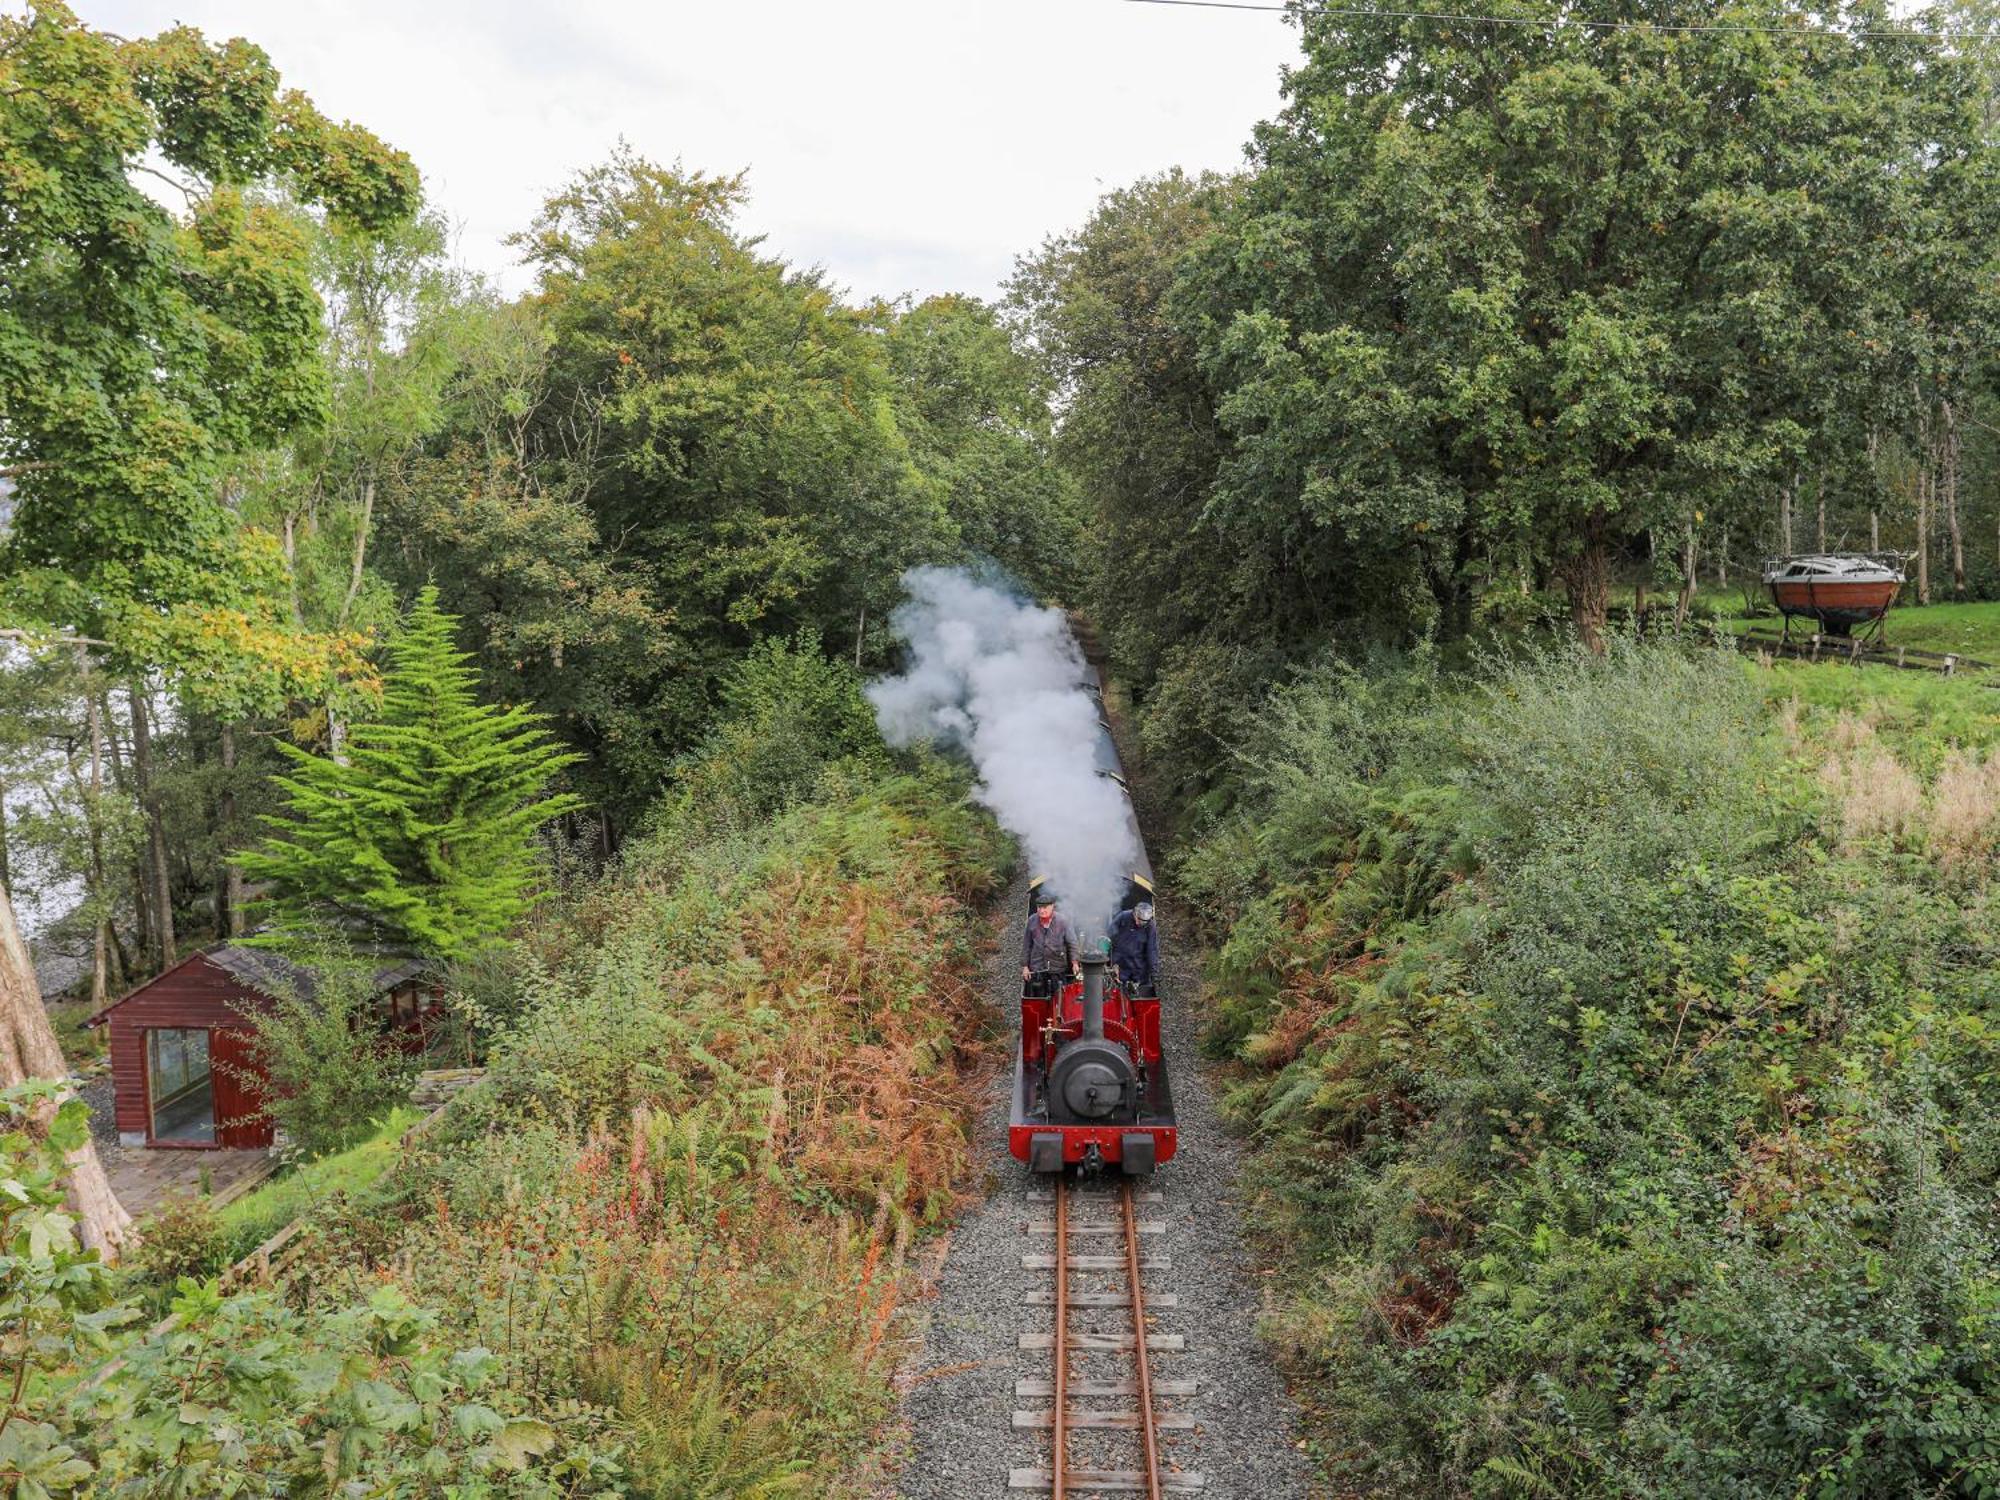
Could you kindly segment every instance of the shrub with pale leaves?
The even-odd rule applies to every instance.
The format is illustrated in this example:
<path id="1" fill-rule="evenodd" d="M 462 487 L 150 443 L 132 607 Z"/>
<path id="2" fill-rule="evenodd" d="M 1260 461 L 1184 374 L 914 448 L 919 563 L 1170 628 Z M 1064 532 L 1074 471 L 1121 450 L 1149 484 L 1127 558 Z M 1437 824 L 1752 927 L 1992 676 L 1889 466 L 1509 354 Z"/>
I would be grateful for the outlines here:
<path id="1" fill-rule="evenodd" d="M 1844 847 L 1852 848 L 1879 838 L 1900 847 L 1908 845 L 1924 821 L 1925 801 L 1921 781 L 1892 754 L 1865 738 L 1831 754 L 1821 769 L 1819 780 L 1827 792 L 1839 819 Z M 1851 722 L 1843 714 L 1842 724 Z"/>
<path id="2" fill-rule="evenodd" d="M 1932 791 L 1929 820 L 1929 845 L 1945 866 L 1959 870 L 1990 855 L 2000 841 L 2000 753 L 1981 757 L 1954 750 L 1947 758 Z"/>

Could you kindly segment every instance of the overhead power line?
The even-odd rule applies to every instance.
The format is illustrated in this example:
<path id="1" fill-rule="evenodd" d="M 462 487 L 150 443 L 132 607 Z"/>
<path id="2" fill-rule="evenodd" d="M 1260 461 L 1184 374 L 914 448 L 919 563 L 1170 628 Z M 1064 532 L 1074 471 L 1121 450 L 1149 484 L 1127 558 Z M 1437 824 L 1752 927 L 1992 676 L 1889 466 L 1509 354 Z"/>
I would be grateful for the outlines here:
<path id="1" fill-rule="evenodd" d="M 1467 24 L 1480 23 L 1529 27 L 1573 27 L 1609 31 L 1649 31 L 1663 33 L 1714 33 L 1846 39 L 1896 39 L 1922 41 L 1961 40 L 2000 40 L 2000 31 L 1896 28 L 1860 28 L 1847 32 L 1814 27 L 1790 27 L 1721 23 L 1662 23 L 1500 15 L 1352 7 L 1312 4 L 1301 7 L 1258 0 L 1121 0 L 1126 3 L 1241 12 L 1286 13 L 1299 9 L 1307 16 L 1335 16 L 1358 19 L 1421 20 Z"/>

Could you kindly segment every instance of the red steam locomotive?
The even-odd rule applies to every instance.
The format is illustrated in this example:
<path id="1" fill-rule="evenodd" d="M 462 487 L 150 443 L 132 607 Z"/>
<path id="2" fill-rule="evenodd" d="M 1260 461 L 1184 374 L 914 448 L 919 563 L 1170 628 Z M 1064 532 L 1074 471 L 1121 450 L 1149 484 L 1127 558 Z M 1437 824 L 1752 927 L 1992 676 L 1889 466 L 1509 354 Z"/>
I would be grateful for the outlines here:
<path id="1" fill-rule="evenodd" d="M 1160 1000 L 1155 996 L 1128 996 L 1118 987 L 1105 955 L 1094 953 L 1082 956 L 1083 980 L 1065 984 L 1055 996 L 1022 995 L 1021 1044 L 1017 1057 L 1009 1135 L 1010 1152 L 1036 1172 L 1058 1172 L 1072 1165 L 1091 1171 L 1113 1165 L 1128 1175 L 1147 1175 L 1176 1152 L 1176 1127 L 1160 1028 Z"/>
<path id="2" fill-rule="evenodd" d="M 1090 1172 L 1113 1166 L 1128 1175 L 1147 1175 L 1176 1153 L 1176 1125 L 1161 1028 L 1161 1003 L 1157 994 L 1126 994 L 1100 943 L 1088 944 L 1080 958 L 1082 977 L 1041 993 L 1032 981 L 1024 985 L 1009 1132 L 1010 1153 L 1038 1173 L 1055 1173 L 1074 1166 Z M 1133 873 L 1123 906 L 1152 899 L 1154 891 L 1129 796 L 1124 807 L 1141 868 Z M 1099 774 L 1125 786 L 1107 724 L 1103 726 L 1097 751 Z"/>

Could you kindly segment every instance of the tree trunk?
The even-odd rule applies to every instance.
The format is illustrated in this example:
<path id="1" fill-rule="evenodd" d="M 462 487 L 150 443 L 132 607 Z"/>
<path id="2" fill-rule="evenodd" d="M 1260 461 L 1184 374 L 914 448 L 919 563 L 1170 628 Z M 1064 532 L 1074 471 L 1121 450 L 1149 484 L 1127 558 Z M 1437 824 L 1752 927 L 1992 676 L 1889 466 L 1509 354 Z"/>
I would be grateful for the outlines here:
<path id="1" fill-rule="evenodd" d="M 365 578 L 365 561 L 372 523 L 372 512 L 376 496 L 376 480 L 371 470 L 362 479 L 362 503 L 350 559 L 350 575 L 335 622 L 335 629 L 344 630 Z M 337 765 L 347 765 L 346 732 L 330 696 L 325 704 L 329 756 Z M 373 377 L 371 361 L 368 378 L 369 389 L 372 395 Z"/>
<path id="2" fill-rule="evenodd" d="M 1795 476 L 1788 476 L 1780 489 L 1779 522 L 1780 549 L 1781 555 L 1793 555 L 1793 497 Z"/>
<path id="3" fill-rule="evenodd" d="M 7 888 L 0 885 L 0 1085 L 17 1084 L 31 1077 L 66 1080 L 70 1074 L 42 1001 L 30 957 L 18 927 Z M 79 1220 L 78 1233 L 85 1247 L 97 1249 L 104 1259 L 114 1261 L 132 1222 L 113 1194 L 92 1140 L 88 1137 L 69 1158 L 69 1203 Z M 57 1102 L 70 1096 L 67 1087 Z"/>
<path id="4" fill-rule="evenodd" d="M 298 517 L 295 511 L 287 510 L 282 522 L 282 550 L 285 561 L 290 608 L 294 624 L 302 630 L 305 625 L 304 613 L 299 592 L 296 554 Z"/>
<path id="5" fill-rule="evenodd" d="M 91 992 L 92 1009 L 101 1009 L 108 1001 L 107 966 L 108 887 L 106 882 L 99 820 L 102 773 L 102 719 L 87 647 L 78 646 L 77 655 L 85 699 L 90 753 L 90 773 L 84 797 L 86 829 L 90 852 L 90 895 L 99 909 L 94 929 Z"/>
<path id="6" fill-rule="evenodd" d="M 0 778 L 0 887 L 11 887 L 11 872 L 8 845 L 6 819 L 7 814 L 6 801 L 6 784 L 4 778 Z"/>
<path id="7" fill-rule="evenodd" d="M 152 900 L 149 893 L 151 881 L 145 850 L 137 850 L 122 875 L 129 880 L 139 949 L 137 960 L 125 948 L 114 918 L 108 924 L 111 987 L 113 994 L 122 993 L 156 947 Z M 96 703 L 104 729 L 103 740 L 110 790 L 123 802 L 137 803 L 121 749 L 121 737 L 107 686 Z M 94 799 L 100 810 L 105 803 L 101 794 Z M 112 889 L 107 869 L 104 889 Z"/>
<path id="8" fill-rule="evenodd" d="M 376 494 L 376 481 L 371 471 L 362 481 L 362 506 L 351 555 L 350 576 L 336 620 L 336 628 L 344 629 L 361 588 L 365 574 L 365 559 L 372 521 L 372 512 Z"/>
<path id="9" fill-rule="evenodd" d="M 65 765 L 78 807 L 83 809 L 86 841 L 89 852 L 83 872 L 87 905 L 99 910 L 109 907 L 111 884 L 102 856 L 94 800 L 86 771 L 79 768 L 73 747 L 65 756 Z M 112 990 L 121 989 L 131 966 L 115 925 L 108 917 L 93 919 L 93 993 L 95 997 L 101 969 L 106 1003 Z M 53 793 L 47 793 L 51 815 L 60 821 L 63 814 Z M 132 872 L 135 881 L 138 877 L 136 866 Z"/>
<path id="10" fill-rule="evenodd" d="M 1730 541 L 1729 528 L 1726 522 L 1721 529 L 1719 541 L 1715 554 L 1717 581 L 1719 587 L 1727 588 Z"/>
<path id="11" fill-rule="evenodd" d="M 1878 460 L 1879 430 L 1871 424 L 1868 434 L 1866 450 L 1870 503 L 1869 516 L 1871 552 L 1880 552 L 1879 513 L 1878 501 L 1882 494 Z"/>
<path id="12" fill-rule="evenodd" d="M 1816 549 L 1823 554 L 1827 549 L 1827 530 L 1826 485 L 1823 475 L 1816 487 Z"/>
<path id="13" fill-rule="evenodd" d="M 127 951 L 114 920 L 107 916 L 102 927 L 107 943 L 108 976 L 111 994 L 122 995 L 136 976 L 137 968 L 132 955 Z"/>
<path id="14" fill-rule="evenodd" d="M 150 890 L 151 882 L 148 861 L 143 855 L 133 861 L 129 870 L 137 933 L 142 957 L 158 954 L 157 933 Z M 115 923 L 111 933 L 116 937 Z"/>
<path id="15" fill-rule="evenodd" d="M 1929 532 L 1931 476 L 1927 456 L 1920 462 L 1915 480 L 1916 500 L 1915 526 L 1916 536 L 1917 591 L 1918 604 L 1928 605 L 1931 601 L 1929 558 L 1930 546 Z"/>
<path id="16" fill-rule="evenodd" d="M 132 720 L 134 778 L 138 797 L 147 819 L 151 883 L 150 887 L 156 954 L 161 972 L 173 964 L 176 946 L 167 843 L 161 804 L 153 778 L 148 700 L 143 684 L 135 683 L 128 686 Z"/>
<path id="17" fill-rule="evenodd" d="M 1953 405 L 1945 401 L 1942 406 L 1940 481 L 1943 490 L 1944 516 L 1949 544 L 1953 595 L 1962 598 L 1967 587 L 1963 537 L 1958 500 L 1960 460 L 1960 436 Z"/>
<path id="18" fill-rule="evenodd" d="M 1477 537 L 1470 519 L 1462 517 L 1455 528 L 1444 588 L 1440 596 L 1442 635 L 1451 640 L 1463 639 L 1470 634 L 1474 610 L 1472 564 L 1477 554 Z"/>
<path id="19" fill-rule="evenodd" d="M 1698 558 L 1695 522 L 1691 517 L 1687 524 L 1684 544 L 1682 585 L 1676 605 L 1675 616 L 1676 628 L 1684 626 L 1691 612 L 1692 603 L 1698 586 Z"/>
<path id="20" fill-rule="evenodd" d="M 224 723 L 220 731 L 220 745 L 223 773 L 222 790 L 219 805 L 223 879 L 223 890 L 218 935 L 226 939 L 232 939 L 242 934 L 243 894 L 242 874 L 233 857 L 237 849 L 236 749 L 232 725 Z"/>
<path id="21" fill-rule="evenodd" d="M 1437 631 L 1440 638 L 1446 640 L 1462 639 L 1469 631 L 1470 613 L 1470 564 L 1474 553 L 1475 539 L 1469 526 L 1461 524 L 1455 531 L 1450 554 L 1443 557 L 1432 556 L 1426 559 L 1422 568 L 1423 579 L 1437 612 Z M 857 649 L 861 637 L 857 631 Z"/>
<path id="22" fill-rule="evenodd" d="M 1605 634 L 1609 605 L 1609 563 L 1604 514 L 1600 511 L 1586 519 L 1582 544 L 1574 555 L 1563 562 L 1559 569 L 1569 598 L 1573 623 L 1580 641 L 1594 654 L 1603 655 L 1607 648 Z"/>

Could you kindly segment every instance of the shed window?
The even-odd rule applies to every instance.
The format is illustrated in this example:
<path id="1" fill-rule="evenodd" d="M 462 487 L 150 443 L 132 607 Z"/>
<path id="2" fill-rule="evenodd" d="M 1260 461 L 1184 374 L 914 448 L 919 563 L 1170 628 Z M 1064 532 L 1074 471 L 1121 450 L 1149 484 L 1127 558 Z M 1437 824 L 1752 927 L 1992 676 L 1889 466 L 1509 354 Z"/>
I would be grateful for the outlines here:
<path id="1" fill-rule="evenodd" d="M 153 1139 L 162 1140 L 213 1141 L 215 1133 L 213 1083 L 210 1055 L 210 1032 L 205 1028 L 159 1028 L 146 1031 L 148 1094 L 151 1106 Z"/>

